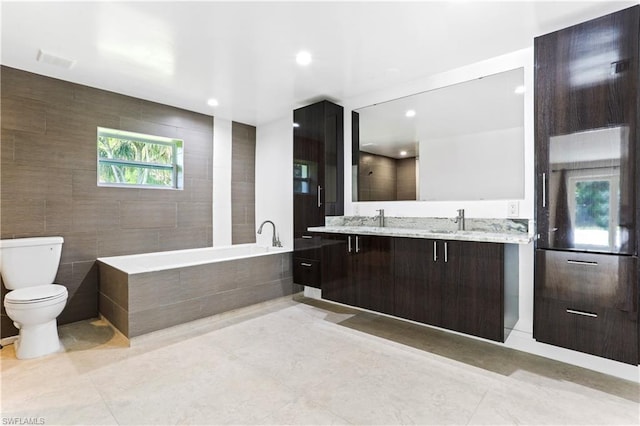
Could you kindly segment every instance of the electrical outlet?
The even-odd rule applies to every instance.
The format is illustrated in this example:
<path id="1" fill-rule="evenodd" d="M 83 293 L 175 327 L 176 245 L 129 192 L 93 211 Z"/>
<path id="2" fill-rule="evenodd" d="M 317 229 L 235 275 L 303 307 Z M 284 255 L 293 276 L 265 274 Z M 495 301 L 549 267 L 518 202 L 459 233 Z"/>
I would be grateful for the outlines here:
<path id="1" fill-rule="evenodd" d="M 507 217 L 514 218 L 518 217 L 519 215 L 519 205 L 518 201 L 508 201 L 508 208 Z"/>

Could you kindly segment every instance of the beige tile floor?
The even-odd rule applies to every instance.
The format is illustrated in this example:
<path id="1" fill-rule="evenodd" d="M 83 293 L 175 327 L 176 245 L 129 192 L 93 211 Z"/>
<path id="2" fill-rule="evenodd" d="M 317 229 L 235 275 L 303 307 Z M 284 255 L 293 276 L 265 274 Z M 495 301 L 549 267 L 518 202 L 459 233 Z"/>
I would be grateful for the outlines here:
<path id="1" fill-rule="evenodd" d="M 67 351 L 36 360 L 16 361 L 12 345 L 1 350 L 1 407 L 2 425 L 14 417 L 51 424 L 483 424 L 487 425 L 508 424 L 640 424 L 640 385 L 488 343 L 392 319 L 308 299 L 273 301 L 138 338 L 131 347 L 105 323 L 96 319 L 60 327 L 60 334 Z"/>

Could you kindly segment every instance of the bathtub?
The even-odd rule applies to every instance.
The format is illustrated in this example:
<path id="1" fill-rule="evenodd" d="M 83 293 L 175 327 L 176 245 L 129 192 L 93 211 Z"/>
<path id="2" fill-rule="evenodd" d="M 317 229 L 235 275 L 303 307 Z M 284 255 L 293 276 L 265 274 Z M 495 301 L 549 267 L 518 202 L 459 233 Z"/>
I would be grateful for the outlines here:
<path id="1" fill-rule="evenodd" d="M 142 254 L 98 258 L 99 278 L 99 313 L 130 339 L 144 334 L 264 301 L 291 294 L 299 289 L 294 288 L 292 273 L 292 254 L 290 249 L 258 246 L 254 244 L 242 244 L 232 246 L 192 249 Z"/>

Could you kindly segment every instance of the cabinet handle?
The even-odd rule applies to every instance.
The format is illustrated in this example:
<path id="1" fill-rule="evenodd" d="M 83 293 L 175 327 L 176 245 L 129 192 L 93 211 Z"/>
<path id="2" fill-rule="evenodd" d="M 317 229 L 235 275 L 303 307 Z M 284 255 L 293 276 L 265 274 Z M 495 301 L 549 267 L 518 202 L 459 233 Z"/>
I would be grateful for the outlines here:
<path id="1" fill-rule="evenodd" d="M 433 261 L 436 262 L 437 262 L 437 243 L 435 240 L 433 243 Z"/>
<path id="2" fill-rule="evenodd" d="M 589 312 L 581 311 L 570 309 L 566 309 L 566 312 L 570 314 L 572 314 L 590 317 L 595 318 L 599 317 L 598 316 L 597 314 Z"/>
<path id="3" fill-rule="evenodd" d="M 543 208 L 546 207 L 546 173 L 542 173 L 542 206 Z"/>
<path id="4" fill-rule="evenodd" d="M 319 185 L 318 184 L 318 189 L 317 194 L 318 198 L 317 203 L 318 201 L 318 207 L 322 207 L 321 196 L 322 187 Z"/>
<path id="5" fill-rule="evenodd" d="M 357 236 L 355 236 L 355 241 L 356 243 L 355 248 L 355 252 L 358 253 L 359 253 L 360 250 L 359 245 L 359 237 Z"/>
<path id="6" fill-rule="evenodd" d="M 312 264 L 304 262 L 301 262 L 300 265 L 306 267 L 312 267 Z"/>
<path id="7" fill-rule="evenodd" d="M 302 235 L 302 238 L 305 239 L 312 239 L 313 237 L 314 236 L 306 235 Z"/>
<path id="8" fill-rule="evenodd" d="M 352 243 L 351 236 L 348 236 L 348 253 L 351 253 L 352 251 Z"/>
<path id="9" fill-rule="evenodd" d="M 447 263 L 448 261 L 448 246 L 447 242 L 444 242 L 444 262 Z"/>
<path id="10" fill-rule="evenodd" d="M 598 262 L 594 261 L 590 261 L 572 260 L 567 260 L 567 263 L 570 264 L 580 265 L 589 266 L 598 266 Z"/>

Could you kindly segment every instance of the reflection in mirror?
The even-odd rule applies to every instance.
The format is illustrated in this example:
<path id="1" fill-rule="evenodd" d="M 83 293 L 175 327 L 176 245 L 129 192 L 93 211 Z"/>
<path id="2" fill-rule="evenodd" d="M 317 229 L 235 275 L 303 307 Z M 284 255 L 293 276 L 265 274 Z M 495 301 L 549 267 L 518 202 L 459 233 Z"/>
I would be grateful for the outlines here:
<path id="1" fill-rule="evenodd" d="M 519 199 L 524 198 L 524 73 L 522 68 L 508 71 L 355 110 L 353 114 L 353 201 L 435 200 L 439 201 Z"/>
<path id="2" fill-rule="evenodd" d="M 618 252 L 623 244 L 627 242 L 628 236 L 621 225 L 620 200 L 622 148 L 628 139 L 629 129 L 625 126 L 619 126 L 550 137 L 549 153 L 550 173 L 548 180 L 549 202 L 549 241 L 553 248 L 577 248 L 591 251 Z"/>

